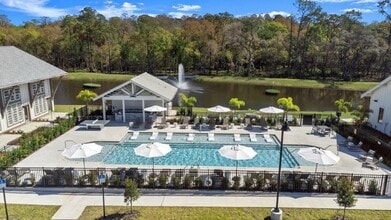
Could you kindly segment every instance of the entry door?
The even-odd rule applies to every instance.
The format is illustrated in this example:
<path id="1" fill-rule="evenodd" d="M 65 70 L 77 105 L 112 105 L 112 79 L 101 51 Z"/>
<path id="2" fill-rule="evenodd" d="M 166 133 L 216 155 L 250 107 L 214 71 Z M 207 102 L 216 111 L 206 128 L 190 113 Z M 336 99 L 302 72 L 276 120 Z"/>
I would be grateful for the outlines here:
<path id="1" fill-rule="evenodd" d="M 25 121 L 29 121 L 30 119 L 30 114 L 29 107 L 27 106 L 23 106 L 24 112 Z"/>

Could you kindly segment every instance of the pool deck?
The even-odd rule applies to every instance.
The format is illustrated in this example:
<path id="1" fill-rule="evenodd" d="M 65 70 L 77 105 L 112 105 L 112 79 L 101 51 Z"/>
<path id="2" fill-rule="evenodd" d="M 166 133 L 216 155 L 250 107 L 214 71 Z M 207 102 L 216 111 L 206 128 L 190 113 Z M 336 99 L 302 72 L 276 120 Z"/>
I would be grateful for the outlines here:
<path id="1" fill-rule="evenodd" d="M 132 132 L 135 130 L 129 129 L 128 124 L 111 122 L 101 130 L 93 129 L 87 129 L 77 126 L 67 132 L 54 140 L 17 164 L 16 167 L 74 167 L 83 168 L 83 163 L 79 160 L 71 160 L 64 158 L 61 154 L 65 147 L 69 147 L 76 143 L 97 142 L 97 141 L 120 142 L 128 132 Z M 343 137 L 336 135 L 322 136 L 311 134 L 312 126 L 301 126 L 299 127 L 291 127 L 290 131 L 284 133 L 284 144 L 295 145 L 293 144 L 310 145 L 330 150 L 339 155 L 341 159 L 336 165 L 330 166 L 318 166 L 318 172 L 356 173 L 363 174 L 391 174 L 391 169 L 383 165 L 377 171 L 362 167 L 362 163 L 358 159 L 359 155 L 364 153 L 364 151 L 358 152 L 349 151 L 347 148 L 342 146 L 345 141 Z M 189 128 L 184 129 L 180 129 L 179 126 L 160 129 L 157 128 L 136 130 L 142 132 L 151 132 L 156 131 L 160 133 L 170 132 L 179 133 L 206 133 L 210 132 L 217 133 L 232 133 L 247 134 L 251 133 L 262 134 L 271 134 L 280 139 L 282 131 L 271 129 L 264 131 L 256 127 L 249 131 L 242 128 L 236 127 L 226 130 L 218 128 L 211 131 L 205 130 L 206 131 L 193 130 L 189 124 Z M 127 165 L 110 164 L 106 164 L 99 162 L 93 162 L 86 160 L 86 168 L 104 167 L 108 168 L 127 167 Z M 291 170 L 313 172 L 315 168 L 315 166 L 303 166 L 296 168 L 288 168 L 283 170 L 293 171 Z M 262 167 L 258 169 L 250 168 L 244 168 L 242 169 L 257 170 L 275 171 L 277 168 L 266 168 Z M 234 167 L 220 167 L 223 169 L 234 169 Z M 155 168 L 165 168 L 168 166 L 155 166 Z"/>

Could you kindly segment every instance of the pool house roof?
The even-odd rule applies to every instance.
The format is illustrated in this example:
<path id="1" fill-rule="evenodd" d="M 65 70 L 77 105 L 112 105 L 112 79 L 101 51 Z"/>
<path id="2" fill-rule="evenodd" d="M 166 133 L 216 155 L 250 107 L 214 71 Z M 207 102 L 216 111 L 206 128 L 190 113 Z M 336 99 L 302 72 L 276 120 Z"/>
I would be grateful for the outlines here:
<path id="1" fill-rule="evenodd" d="M 36 57 L 13 46 L 0 46 L 0 55 L 1 59 L 0 64 L 0 88 L 5 88 L 14 86 L 38 81 L 63 76 L 68 73 Z"/>
<path id="2" fill-rule="evenodd" d="M 391 76 L 389 76 L 389 77 L 382 81 L 377 85 L 364 93 L 361 96 L 361 98 L 367 97 L 371 97 L 376 90 L 377 90 L 383 86 L 388 86 L 388 83 L 391 82 Z"/>
<path id="3" fill-rule="evenodd" d="M 135 99 L 142 96 L 154 96 L 162 99 L 166 101 L 171 101 L 175 96 L 177 92 L 177 88 L 162 80 L 152 75 L 145 72 L 145 73 L 139 75 L 126 82 L 115 87 L 109 90 L 94 98 L 94 101 L 106 97 L 114 98 L 115 96 L 119 96 L 123 98 L 127 97 L 127 100 Z"/>

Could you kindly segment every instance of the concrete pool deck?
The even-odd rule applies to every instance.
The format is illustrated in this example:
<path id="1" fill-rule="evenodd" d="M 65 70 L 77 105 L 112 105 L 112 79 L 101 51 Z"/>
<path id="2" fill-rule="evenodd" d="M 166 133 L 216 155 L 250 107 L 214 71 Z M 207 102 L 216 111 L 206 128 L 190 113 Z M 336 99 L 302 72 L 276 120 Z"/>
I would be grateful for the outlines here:
<path id="1" fill-rule="evenodd" d="M 85 129 L 77 126 L 65 133 L 15 165 L 17 167 L 72 167 L 83 168 L 83 163 L 79 160 L 71 160 L 64 158 L 61 154 L 65 147 L 78 143 L 94 142 L 98 141 L 119 142 L 123 139 L 128 132 L 132 132 L 135 130 L 129 129 L 128 124 L 111 122 L 100 130 Z M 328 149 L 339 155 L 341 159 L 336 165 L 330 166 L 318 166 L 318 172 L 325 172 L 349 173 L 370 174 L 391 174 L 391 169 L 383 165 L 377 170 L 373 170 L 362 167 L 362 162 L 358 160 L 360 154 L 364 154 L 364 151 L 350 151 L 345 147 L 342 146 L 346 139 L 338 135 L 332 135 L 322 136 L 311 134 L 312 127 L 308 126 L 292 127 L 290 131 L 284 133 L 284 144 L 294 145 L 298 144 L 305 145 L 310 145 Z M 171 127 L 163 129 L 156 128 L 136 130 L 142 132 L 156 132 L 163 133 L 167 132 L 188 133 L 206 133 L 210 132 L 217 133 L 232 133 L 247 134 L 251 133 L 264 134 L 266 133 L 275 135 L 280 140 L 281 130 L 270 129 L 267 131 L 263 131 L 256 127 L 249 131 L 238 127 L 226 130 L 218 128 L 211 131 L 201 131 L 190 128 L 181 129 L 177 125 L 175 128 Z M 101 162 L 93 162 L 86 160 L 86 168 L 95 168 L 99 167 L 114 168 L 119 167 L 119 164 L 105 164 Z M 315 168 L 315 163 L 314 166 L 305 166 L 283 169 L 290 171 L 295 170 L 313 172 Z M 247 169 L 258 170 L 275 171 L 276 168 L 262 168 L 257 169 L 249 168 Z M 165 168 L 168 166 L 155 166 L 155 168 Z M 121 163 L 120 167 L 129 167 L 132 165 L 122 165 Z M 225 169 L 231 169 L 234 167 L 222 167 Z"/>

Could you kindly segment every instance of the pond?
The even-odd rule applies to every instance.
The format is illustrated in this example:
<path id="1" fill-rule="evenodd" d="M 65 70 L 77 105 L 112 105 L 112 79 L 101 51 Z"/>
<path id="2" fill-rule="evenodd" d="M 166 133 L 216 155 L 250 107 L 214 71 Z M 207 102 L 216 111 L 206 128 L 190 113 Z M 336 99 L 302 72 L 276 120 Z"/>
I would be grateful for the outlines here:
<path id="1" fill-rule="evenodd" d="M 223 105 L 228 106 L 229 98 L 236 97 L 246 102 L 244 109 L 257 109 L 268 106 L 276 106 L 277 99 L 283 97 L 292 97 L 295 103 L 304 111 L 335 111 L 334 101 L 341 98 L 350 101 L 356 105 L 365 103 L 365 100 L 360 98 L 362 92 L 333 89 L 318 89 L 302 88 L 274 87 L 280 90 L 279 95 L 269 95 L 265 94 L 265 90 L 271 86 L 252 85 L 248 85 L 236 83 L 221 83 L 198 81 L 187 81 L 189 89 L 181 91 L 189 96 L 193 96 L 197 98 L 196 107 L 209 107 L 217 105 Z M 55 104 L 67 105 L 68 104 L 85 104 L 75 98 L 76 96 L 83 87 L 83 81 L 63 80 L 60 85 L 57 93 L 55 97 Z M 95 81 L 93 83 L 100 83 L 102 87 L 91 89 L 95 91 L 98 95 L 122 83 L 123 82 Z M 174 99 L 174 107 L 179 102 Z M 101 100 L 93 104 L 101 104 Z"/>

